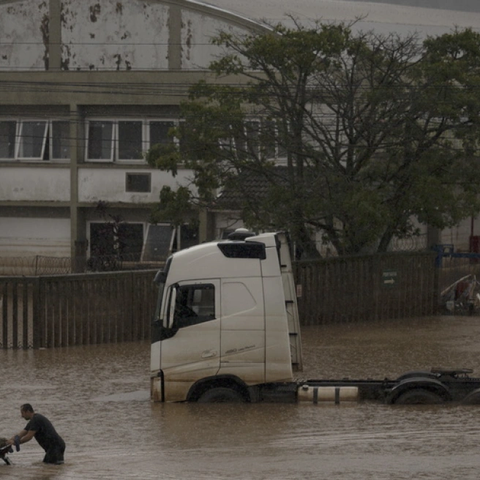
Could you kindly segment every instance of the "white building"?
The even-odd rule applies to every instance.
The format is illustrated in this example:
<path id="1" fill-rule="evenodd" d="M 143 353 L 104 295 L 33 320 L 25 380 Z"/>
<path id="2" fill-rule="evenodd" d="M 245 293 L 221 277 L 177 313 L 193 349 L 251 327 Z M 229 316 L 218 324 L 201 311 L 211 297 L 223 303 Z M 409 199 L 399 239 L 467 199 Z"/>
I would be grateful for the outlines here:
<path id="1" fill-rule="evenodd" d="M 480 28 L 480 5 L 474 0 L 395 0 L 368 3 L 356 0 L 299 0 L 292 2 L 285 0 L 211 0 L 207 3 L 184 0 L 99 0 L 92 2 L 73 0 L 0 0 L 0 258 L 34 255 L 86 258 L 106 239 L 113 249 L 116 241 L 114 232 L 102 230 L 106 215 L 119 217 L 125 221 L 123 228 L 129 239 L 126 251 L 139 253 L 154 236 L 167 250 L 170 238 L 168 227 L 148 232 L 150 210 L 163 185 L 175 186 L 188 181 L 189 171 L 183 171 L 176 177 L 148 167 L 141 154 L 152 144 L 166 140 L 168 129 L 178 120 L 178 106 L 190 85 L 209 75 L 205 68 L 218 52 L 208 41 L 220 30 L 244 31 L 263 28 L 263 22 L 289 22 L 289 14 L 301 20 L 348 21 L 361 18 L 356 28 L 406 32 L 418 31 L 423 35 L 444 33 L 457 26 Z M 465 226 L 446 232 L 442 241 L 466 248 L 472 225 L 468 221 Z M 204 216 L 201 220 L 199 240 L 215 237 L 223 225 Z M 99 204 L 108 204 L 103 216 L 98 208 Z M 147 249 L 152 259 L 162 253 Z M 431 4 L 441 4 L 444 9 L 430 8 Z"/>

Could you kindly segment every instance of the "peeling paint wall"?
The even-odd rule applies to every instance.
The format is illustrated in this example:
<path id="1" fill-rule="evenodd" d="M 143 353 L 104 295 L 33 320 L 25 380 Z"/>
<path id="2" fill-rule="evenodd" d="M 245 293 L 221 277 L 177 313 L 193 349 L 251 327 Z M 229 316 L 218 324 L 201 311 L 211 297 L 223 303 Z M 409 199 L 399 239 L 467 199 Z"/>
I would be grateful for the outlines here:
<path id="1" fill-rule="evenodd" d="M 63 43 L 62 60 L 63 68 L 70 70 L 121 70 L 168 69 L 168 7 L 159 3 L 126 0 L 122 1 L 110 1 L 100 0 L 89 2 L 74 0 L 64 0 L 62 11 L 62 39 Z"/>
<path id="2" fill-rule="evenodd" d="M 147 170 L 139 169 L 138 172 L 151 172 L 151 179 L 152 191 L 147 193 L 142 193 L 126 192 L 125 181 L 126 171 L 134 173 L 138 171 L 132 170 L 111 169 L 89 168 L 85 167 L 80 169 L 78 182 L 79 186 L 79 201 L 91 203 L 101 201 L 112 202 L 121 202 L 138 204 L 158 202 L 160 190 L 165 184 L 175 189 L 181 184 L 187 184 L 186 179 L 192 175 L 191 170 L 180 170 L 175 178 L 168 173 L 157 170 Z"/>
<path id="3" fill-rule="evenodd" d="M 70 199 L 70 171 L 66 168 L 18 168 L 13 167 L 2 167 L 0 178 L 0 198 L 12 201 L 61 201 L 68 202 Z"/>
<path id="4" fill-rule="evenodd" d="M 218 35 L 219 31 L 224 31 L 234 33 L 240 35 L 245 32 L 226 23 L 185 9 L 182 13 L 182 30 L 181 34 L 182 52 L 182 69 L 190 70 L 206 68 L 210 62 L 217 58 L 222 51 L 220 47 L 211 45 L 211 38 Z"/>
<path id="5" fill-rule="evenodd" d="M 46 32 L 48 32 L 48 0 L 26 0 L 21 2 L 13 2 L 0 6 L 0 71 L 11 70 L 46 70 L 47 53 Z"/>
<path id="6" fill-rule="evenodd" d="M 61 6 L 61 68 L 65 70 L 117 71 L 140 70 L 169 70 L 169 42 L 178 42 L 177 38 L 181 38 L 181 68 L 189 70 L 205 68 L 221 50 L 210 43 L 211 38 L 221 30 L 232 30 L 231 26 L 227 23 L 187 9 L 181 11 L 182 25 L 180 33 L 170 30 L 170 7 L 162 2 L 134 0 L 95 0 L 91 1 L 63 0 Z M 0 5 L 0 70 L 47 70 L 49 59 L 48 48 L 50 25 L 48 0 L 26 0 Z"/>

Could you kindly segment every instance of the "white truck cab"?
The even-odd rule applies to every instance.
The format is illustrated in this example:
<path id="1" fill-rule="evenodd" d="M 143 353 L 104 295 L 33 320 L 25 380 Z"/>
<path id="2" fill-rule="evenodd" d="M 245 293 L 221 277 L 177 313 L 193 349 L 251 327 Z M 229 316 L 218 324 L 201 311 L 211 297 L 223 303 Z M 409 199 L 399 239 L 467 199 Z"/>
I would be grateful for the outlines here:
<path id="1" fill-rule="evenodd" d="M 151 397 L 157 401 L 210 401 L 214 397 L 227 397 L 251 400 L 255 390 L 250 387 L 277 382 L 293 382 L 293 372 L 302 369 L 300 330 L 292 268 L 286 235 L 282 233 L 267 233 L 257 236 L 240 229 L 227 240 L 205 243 L 175 253 L 168 260 L 164 270 L 157 274 L 156 281 L 159 286 L 159 297 L 152 332 L 151 361 Z"/>

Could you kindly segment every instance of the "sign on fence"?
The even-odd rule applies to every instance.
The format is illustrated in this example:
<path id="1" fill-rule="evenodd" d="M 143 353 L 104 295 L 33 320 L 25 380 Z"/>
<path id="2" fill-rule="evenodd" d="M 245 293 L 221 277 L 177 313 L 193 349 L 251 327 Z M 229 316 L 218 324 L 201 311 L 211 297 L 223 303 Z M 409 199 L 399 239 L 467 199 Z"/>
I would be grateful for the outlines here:
<path id="1" fill-rule="evenodd" d="M 383 270 L 382 275 L 382 285 L 386 287 L 394 287 L 397 285 L 398 277 L 398 272 L 395 270 L 390 269 L 386 270 Z"/>

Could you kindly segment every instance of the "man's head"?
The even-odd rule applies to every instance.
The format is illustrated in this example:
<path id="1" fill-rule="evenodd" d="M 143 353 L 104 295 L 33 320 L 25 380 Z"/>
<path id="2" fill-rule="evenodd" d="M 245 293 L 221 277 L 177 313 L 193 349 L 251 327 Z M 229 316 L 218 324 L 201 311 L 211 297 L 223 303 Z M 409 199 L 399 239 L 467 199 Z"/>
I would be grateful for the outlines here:
<path id="1" fill-rule="evenodd" d="M 20 408 L 21 415 L 25 420 L 29 420 L 33 417 L 34 413 L 34 412 L 33 408 L 31 404 L 25 403 L 27 404 L 23 404 Z"/>

